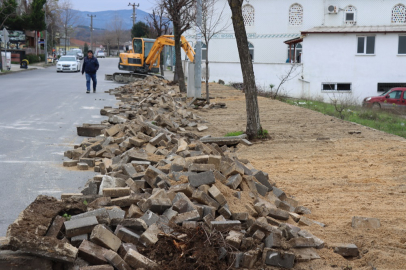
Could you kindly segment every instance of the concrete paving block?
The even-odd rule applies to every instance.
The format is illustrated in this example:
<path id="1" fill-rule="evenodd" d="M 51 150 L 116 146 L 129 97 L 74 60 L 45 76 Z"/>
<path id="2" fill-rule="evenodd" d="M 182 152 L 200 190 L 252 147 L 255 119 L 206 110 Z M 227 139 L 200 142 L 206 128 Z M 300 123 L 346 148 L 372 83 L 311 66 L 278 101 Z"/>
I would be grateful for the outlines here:
<path id="1" fill-rule="evenodd" d="M 269 209 L 269 213 L 268 215 L 273 218 L 281 220 L 288 220 L 289 218 L 289 212 L 279 209 Z"/>
<path id="2" fill-rule="evenodd" d="M 132 270 L 130 266 L 115 252 L 111 250 L 109 250 L 105 253 L 105 257 L 110 264 L 114 266 L 117 270 Z"/>
<path id="3" fill-rule="evenodd" d="M 294 212 L 298 214 L 311 214 L 311 213 L 310 209 L 307 208 L 303 206 L 298 206 L 296 207 Z"/>
<path id="4" fill-rule="evenodd" d="M 66 221 L 64 223 L 66 234 L 66 236 L 70 238 L 71 237 L 79 235 L 91 233 L 94 227 L 99 224 L 95 216 L 89 216 L 91 217 L 86 217 L 74 220 Z"/>
<path id="5" fill-rule="evenodd" d="M 196 229 L 198 227 L 198 223 L 195 221 L 185 221 L 182 223 L 182 227 L 186 229 Z"/>
<path id="6" fill-rule="evenodd" d="M 89 167 L 93 167 L 95 166 L 95 162 L 94 158 L 80 158 L 79 161 L 79 163 L 84 163 L 88 164 Z"/>
<path id="7" fill-rule="evenodd" d="M 117 220 L 116 226 L 120 225 L 125 227 L 134 231 L 145 231 L 148 227 L 147 223 L 142 219 L 140 218 L 127 218 L 123 219 Z"/>
<path id="8" fill-rule="evenodd" d="M 260 241 L 262 241 L 265 237 L 266 236 L 264 232 L 262 230 L 259 230 L 255 231 L 255 232 L 252 237 L 253 237 L 253 239 Z"/>
<path id="9" fill-rule="evenodd" d="M 354 216 L 352 219 L 352 227 L 355 228 L 372 229 L 376 229 L 380 227 L 381 226 L 380 221 L 379 219 L 375 218 L 362 217 Z"/>
<path id="10" fill-rule="evenodd" d="M 88 170 L 89 168 L 88 164 L 86 163 L 77 163 L 77 168 L 80 170 Z"/>
<path id="11" fill-rule="evenodd" d="M 70 160 L 66 161 L 63 161 L 63 166 L 66 167 L 73 167 L 77 166 L 78 162 L 78 160 Z"/>
<path id="12" fill-rule="evenodd" d="M 131 243 L 122 243 L 118 251 L 118 255 L 119 254 L 121 258 L 124 258 L 126 254 L 127 254 L 130 249 L 134 249 L 132 250 L 137 251 L 137 249 L 136 245 L 135 245 Z"/>
<path id="13" fill-rule="evenodd" d="M 214 170 L 214 176 L 216 180 L 224 184 L 225 184 L 227 179 L 220 171 L 216 170 L 215 172 Z"/>
<path id="14" fill-rule="evenodd" d="M 220 231 L 225 231 L 234 230 L 238 231 L 241 230 L 241 222 L 237 220 L 231 220 L 227 221 L 212 221 L 210 222 L 212 227 L 217 230 Z"/>
<path id="15" fill-rule="evenodd" d="M 127 196 L 130 195 L 131 189 L 128 187 L 123 187 L 119 188 L 105 188 L 102 190 L 103 194 L 103 196 L 114 198 Z"/>
<path id="16" fill-rule="evenodd" d="M 293 238 L 288 241 L 288 245 L 292 248 L 309 248 L 316 247 L 316 246 L 315 242 L 313 238 L 307 238 L 299 237 L 297 238 Z"/>
<path id="17" fill-rule="evenodd" d="M 291 250 L 295 255 L 295 261 L 298 262 L 304 262 L 317 259 L 318 259 L 322 258 L 319 256 L 314 248 L 301 248 L 297 249 L 291 249 Z"/>
<path id="18" fill-rule="evenodd" d="M 232 230 L 231 230 L 226 238 L 226 242 L 237 249 L 239 249 L 243 238 L 244 238 L 244 234 L 238 231 Z"/>
<path id="19" fill-rule="evenodd" d="M 151 211 L 149 210 L 145 212 L 145 213 L 140 219 L 144 220 L 144 222 L 148 225 L 146 226 L 150 226 L 155 223 L 159 220 L 159 216 Z"/>
<path id="20" fill-rule="evenodd" d="M 193 194 L 192 197 L 194 199 L 198 202 L 203 204 L 211 206 L 217 209 L 220 207 L 220 204 L 215 200 L 205 193 L 201 191 L 196 189 Z"/>
<path id="21" fill-rule="evenodd" d="M 359 251 L 357 246 L 354 244 L 336 244 L 338 245 L 334 245 L 334 252 L 344 257 L 356 257 L 359 255 Z"/>
<path id="22" fill-rule="evenodd" d="M 122 241 L 126 243 L 131 243 L 135 245 L 137 244 L 141 236 L 128 229 L 124 227 L 121 227 L 116 234 L 118 238 Z"/>
<path id="23" fill-rule="evenodd" d="M 237 189 L 237 188 L 241 183 L 242 182 L 242 178 L 240 174 L 236 174 L 231 176 L 227 179 L 226 185 L 231 188 L 233 189 Z"/>
<path id="24" fill-rule="evenodd" d="M 323 248 L 325 243 L 324 242 L 324 241 L 307 231 L 302 229 L 298 233 L 299 236 L 307 238 L 311 238 L 314 239 L 315 245 L 316 243 L 316 248 L 319 249 Z"/>
<path id="25" fill-rule="evenodd" d="M 158 269 L 158 264 L 146 257 L 134 250 L 130 249 L 124 258 L 128 265 L 135 269 L 148 269 L 146 270 Z"/>
<path id="26" fill-rule="evenodd" d="M 215 183 L 215 179 L 214 175 L 212 171 L 206 171 L 208 172 L 199 173 L 195 175 L 190 175 L 188 176 L 188 180 L 191 186 L 196 188 L 202 185 L 210 185 Z"/>
<path id="27" fill-rule="evenodd" d="M 96 217 L 99 224 L 109 224 L 110 220 L 109 215 L 106 209 L 105 208 L 101 208 L 99 209 L 98 209 L 90 211 L 80 214 L 71 216 L 71 220 L 75 220 L 87 217 Z"/>
<path id="28" fill-rule="evenodd" d="M 294 267 L 294 263 L 295 257 L 294 253 L 270 249 L 266 249 L 264 250 L 265 256 L 265 264 L 272 266 L 280 267 L 282 268 L 291 269 Z"/>
<path id="29" fill-rule="evenodd" d="M 54 219 L 45 236 L 52 237 L 56 238 L 61 232 L 63 225 L 64 227 L 65 218 L 62 218 L 64 217 L 57 215 Z"/>
<path id="30" fill-rule="evenodd" d="M 218 210 L 218 213 L 224 217 L 224 218 L 229 219 L 230 219 L 232 214 L 228 207 L 224 206 L 222 207 Z"/>
<path id="31" fill-rule="evenodd" d="M 97 225 L 93 230 L 90 237 L 90 241 L 99 245 L 103 247 L 108 248 L 112 250 L 117 251 L 121 244 L 121 240 L 111 232 L 102 225 Z"/>
<path id="32" fill-rule="evenodd" d="M 201 216 L 197 210 L 192 210 L 194 211 L 184 212 L 186 213 L 181 213 L 177 215 L 172 219 L 174 223 L 179 224 L 183 223 L 185 221 L 196 221 L 200 220 Z"/>
<path id="33" fill-rule="evenodd" d="M 109 209 L 107 210 L 109 217 L 110 221 L 116 219 L 124 219 L 125 215 L 125 211 L 120 208 L 116 207 L 115 207 L 111 209 Z"/>
<path id="34" fill-rule="evenodd" d="M 184 183 L 186 184 L 174 185 L 169 188 L 169 191 L 172 191 L 176 193 L 182 192 L 183 193 L 188 197 L 191 197 L 195 188 L 193 188 L 190 184 Z"/>
<path id="35" fill-rule="evenodd" d="M 241 263 L 241 267 L 252 269 L 257 261 L 259 256 L 260 252 L 259 250 L 251 250 L 244 253 L 243 256 Z"/>
<path id="36" fill-rule="evenodd" d="M 127 216 L 125 217 L 130 218 L 139 218 L 145 214 L 141 211 L 141 210 L 136 204 L 132 204 L 128 210 Z"/>
<path id="37" fill-rule="evenodd" d="M 233 266 L 233 268 L 240 268 L 241 262 L 243 258 L 243 253 L 241 252 L 230 252 L 227 254 L 227 258 L 228 264 Z"/>
<path id="38" fill-rule="evenodd" d="M 162 232 L 161 231 L 158 226 L 157 224 L 152 224 L 140 237 L 139 242 L 145 246 L 150 246 L 155 244 L 158 240 L 158 234 Z"/>
<path id="39" fill-rule="evenodd" d="M 73 246 L 78 247 L 79 247 L 84 240 L 88 240 L 88 234 L 82 234 L 84 235 L 80 235 L 72 237 L 70 241 Z"/>
<path id="40" fill-rule="evenodd" d="M 83 258 L 83 259 L 92 264 L 104 264 L 108 263 L 104 256 L 105 252 L 108 250 L 96 244 L 86 240 L 83 240 L 80 246 L 79 247 L 79 257 Z"/>
<path id="41" fill-rule="evenodd" d="M 275 233 L 270 233 L 265 239 L 264 241 L 265 247 L 270 248 L 281 248 L 282 246 L 282 238 L 283 238 L 281 234 Z"/>
<path id="42" fill-rule="evenodd" d="M 189 172 L 195 172 L 199 173 L 209 171 L 214 171 L 216 169 L 214 164 L 193 164 L 189 166 L 188 169 Z"/>
<path id="43" fill-rule="evenodd" d="M 271 184 L 269 183 L 269 179 L 268 174 L 267 174 L 262 171 L 257 171 L 257 172 L 252 175 L 255 177 L 256 181 L 257 180 L 263 185 L 268 188 L 268 192 L 269 191 L 273 190 L 273 188 Z"/>
<path id="44" fill-rule="evenodd" d="M 232 219 L 234 220 L 247 221 L 249 217 L 249 214 L 247 212 L 243 212 L 241 213 L 233 213 L 232 215 Z"/>

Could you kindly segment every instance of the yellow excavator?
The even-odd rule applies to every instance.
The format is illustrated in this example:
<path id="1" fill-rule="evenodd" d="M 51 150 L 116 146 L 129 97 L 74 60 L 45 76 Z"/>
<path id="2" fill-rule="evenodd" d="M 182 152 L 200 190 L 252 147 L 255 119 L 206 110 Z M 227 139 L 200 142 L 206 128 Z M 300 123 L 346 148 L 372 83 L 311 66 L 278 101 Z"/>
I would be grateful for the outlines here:
<path id="1" fill-rule="evenodd" d="M 113 74 L 111 79 L 119 83 L 127 83 L 139 78 L 144 78 L 151 75 L 161 77 L 158 73 L 160 64 L 160 55 L 165 45 L 171 46 L 175 46 L 175 40 L 173 39 L 174 35 L 163 35 L 156 39 L 138 38 L 134 38 L 132 42 L 132 49 L 128 52 L 124 53 L 120 53 L 120 59 L 118 65 L 119 70 L 131 71 L 129 72 L 118 72 Z M 190 61 L 194 61 L 195 52 L 187 41 L 185 37 L 181 36 L 181 46 L 188 57 Z"/>

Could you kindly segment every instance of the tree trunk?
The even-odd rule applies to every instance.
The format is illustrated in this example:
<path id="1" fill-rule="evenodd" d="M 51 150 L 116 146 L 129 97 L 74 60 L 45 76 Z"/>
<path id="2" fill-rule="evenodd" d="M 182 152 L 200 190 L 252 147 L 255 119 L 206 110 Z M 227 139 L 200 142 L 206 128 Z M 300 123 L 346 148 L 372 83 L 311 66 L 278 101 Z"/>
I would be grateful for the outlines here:
<path id="1" fill-rule="evenodd" d="M 206 84 L 206 101 L 209 105 L 210 102 L 209 91 L 209 63 L 208 59 L 209 51 L 209 44 L 206 40 L 206 62 L 205 60 L 206 72 L 205 76 Z"/>
<path id="2" fill-rule="evenodd" d="M 228 0 L 232 13 L 232 21 L 237 43 L 243 79 L 246 104 L 247 121 L 246 132 L 249 139 L 253 139 L 257 137 L 259 132 L 262 132 L 260 121 L 259 111 L 255 78 L 252 61 L 249 52 L 247 36 L 242 13 L 242 0 Z"/>
<path id="3" fill-rule="evenodd" d="M 181 45 L 180 41 L 181 35 L 178 29 L 180 28 L 174 26 L 174 30 L 175 48 L 176 66 L 175 71 L 178 77 L 178 81 L 180 90 L 180 92 L 186 93 L 187 91 L 185 83 L 184 74 L 182 66 L 181 51 Z"/>

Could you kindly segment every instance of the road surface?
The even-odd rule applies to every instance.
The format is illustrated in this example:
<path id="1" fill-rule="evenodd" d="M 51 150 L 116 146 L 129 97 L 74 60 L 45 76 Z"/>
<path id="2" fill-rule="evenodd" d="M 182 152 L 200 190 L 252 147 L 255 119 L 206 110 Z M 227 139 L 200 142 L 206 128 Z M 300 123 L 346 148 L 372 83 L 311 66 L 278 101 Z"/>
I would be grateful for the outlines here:
<path id="1" fill-rule="evenodd" d="M 100 67 L 98 74 L 98 82 L 97 93 L 86 94 L 85 77 L 80 73 L 57 73 L 55 67 L 11 74 L 0 76 L 0 184 L 0 235 L 5 237 L 8 225 L 14 221 L 20 212 L 24 209 L 40 194 L 54 196 L 59 199 L 61 193 L 74 192 L 79 192 L 88 179 L 96 174 L 91 171 L 86 172 L 70 170 L 62 167 L 64 151 L 72 149 L 74 144 L 80 143 L 83 138 L 76 135 L 76 126 L 86 123 L 100 123 L 105 117 L 100 116 L 99 110 L 105 106 L 114 106 L 117 102 L 114 97 L 103 92 L 119 85 L 112 82 L 104 81 L 104 74 L 110 74 L 117 71 L 117 58 L 99 59 Z"/>

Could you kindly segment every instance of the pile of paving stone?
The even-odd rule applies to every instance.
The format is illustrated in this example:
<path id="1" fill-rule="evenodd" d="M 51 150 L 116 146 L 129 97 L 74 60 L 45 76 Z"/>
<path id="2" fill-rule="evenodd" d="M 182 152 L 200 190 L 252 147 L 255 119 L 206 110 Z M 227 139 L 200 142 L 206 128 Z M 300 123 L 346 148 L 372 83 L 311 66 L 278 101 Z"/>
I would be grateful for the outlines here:
<path id="1" fill-rule="evenodd" d="M 80 169 L 92 168 L 100 174 L 88 180 L 80 194 L 62 194 L 61 200 L 46 196 L 40 196 L 9 226 L 7 237 L 0 239 L 0 249 L 18 251 L 9 254 L 8 261 L 14 265 L 24 260 L 23 267 L 14 269 L 79 269 L 85 270 L 140 269 L 219 269 L 238 268 L 261 269 L 266 265 L 290 269 L 294 267 L 295 262 L 307 261 L 320 258 L 316 250 L 324 247 L 324 242 L 303 228 L 307 226 L 325 226 L 306 217 L 310 210 L 300 205 L 298 201 L 286 194 L 271 181 L 267 173 L 256 169 L 249 161 L 238 157 L 237 150 L 251 144 L 243 136 L 223 138 L 199 137 L 190 130 L 205 121 L 191 112 L 181 94 L 160 79 L 150 78 L 109 91 L 121 101 L 119 108 L 103 108 L 100 113 L 109 117 L 100 135 L 86 139 L 72 150 L 67 150 L 64 155 L 71 160 L 63 162 L 65 166 L 76 166 Z M 342 252 L 349 255 L 355 249 L 351 246 L 342 246 Z"/>

